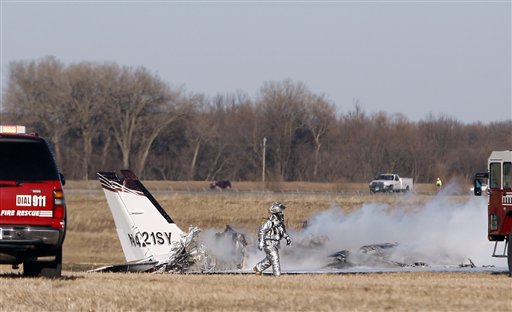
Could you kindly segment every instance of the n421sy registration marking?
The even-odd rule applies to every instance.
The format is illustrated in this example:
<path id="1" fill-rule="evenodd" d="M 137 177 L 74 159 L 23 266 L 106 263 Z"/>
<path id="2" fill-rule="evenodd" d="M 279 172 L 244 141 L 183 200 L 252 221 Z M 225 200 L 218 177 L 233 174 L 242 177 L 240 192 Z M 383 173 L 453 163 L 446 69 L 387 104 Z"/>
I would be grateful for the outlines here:
<path id="1" fill-rule="evenodd" d="M 129 241 L 132 246 L 145 247 L 148 245 L 171 245 L 171 232 L 142 232 L 134 234 L 128 234 Z"/>

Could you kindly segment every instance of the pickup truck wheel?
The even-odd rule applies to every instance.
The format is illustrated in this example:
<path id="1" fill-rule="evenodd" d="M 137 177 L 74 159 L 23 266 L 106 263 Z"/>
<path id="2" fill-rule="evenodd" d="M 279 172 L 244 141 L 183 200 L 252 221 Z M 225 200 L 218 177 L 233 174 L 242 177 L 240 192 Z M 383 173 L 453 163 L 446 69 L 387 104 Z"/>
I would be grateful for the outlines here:
<path id="1" fill-rule="evenodd" d="M 512 250 L 511 246 L 512 240 L 512 229 L 508 237 L 508 247 L 507 256 L 508 260 L 509 276 L 512 277 Z"/>
<path id="2" fill-rule="evenodd" d="M 24 269 L 24 276 L 32 277 L 36 277 L 41 276 L 51 278 L 56 278 L 61 276 L 62 266 L 62 248 L 59 248 L 55 255 L 55 259 L 52 261 L 27 261 L 23 263 Z"/>

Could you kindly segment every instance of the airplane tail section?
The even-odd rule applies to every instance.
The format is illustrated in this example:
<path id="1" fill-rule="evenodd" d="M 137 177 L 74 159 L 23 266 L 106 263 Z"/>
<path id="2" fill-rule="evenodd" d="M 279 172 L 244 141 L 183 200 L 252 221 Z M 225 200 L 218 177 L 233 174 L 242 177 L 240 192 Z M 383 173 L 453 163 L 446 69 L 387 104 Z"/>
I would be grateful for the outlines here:
<path id="1" fill-rule="evenodd" d="M 171 250 L 171 244 L 179 240 L 183 232 L 174 222 L 156 200 L 143 185 L 135 174 L 129 170 L 121 170 L 122 177 L 118 177 L 115 172 L 98 172 L 99 179 L 106 197 L 108 204 L 113 216 L 116 228 L 126 260 L 129 262 L 136 262 L 142 260 L 154 261 L 161 256 L 167 256 Z"/>

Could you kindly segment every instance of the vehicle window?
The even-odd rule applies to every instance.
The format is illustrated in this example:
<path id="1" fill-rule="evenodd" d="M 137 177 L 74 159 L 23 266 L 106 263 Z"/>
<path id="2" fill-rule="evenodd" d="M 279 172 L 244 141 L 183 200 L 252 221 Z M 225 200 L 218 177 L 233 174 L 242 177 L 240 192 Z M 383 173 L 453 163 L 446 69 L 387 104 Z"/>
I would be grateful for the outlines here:
<path id="1" fill-rule="evenodd" d="M 501 163 L 491 163 L 490 166 L 490 174 L 489 178 L 490 188 L 493 189 L 501 189 Z"/>
<path id="2" fill-rule="evenodd" d="M 58 180 L 58 174 L 53 157 L 46 143 L 42 140 L 28 140 L 8 138 L 2 138 L 0 141 L 0 180 L 32 181 L 51 180 Z"/>
<path id="3" fill-rule="evenodd" d="M 510 162 L 505 162 L 503 165 L 503 189 L 511 190 L 512 188 L 512 163 Z"/>

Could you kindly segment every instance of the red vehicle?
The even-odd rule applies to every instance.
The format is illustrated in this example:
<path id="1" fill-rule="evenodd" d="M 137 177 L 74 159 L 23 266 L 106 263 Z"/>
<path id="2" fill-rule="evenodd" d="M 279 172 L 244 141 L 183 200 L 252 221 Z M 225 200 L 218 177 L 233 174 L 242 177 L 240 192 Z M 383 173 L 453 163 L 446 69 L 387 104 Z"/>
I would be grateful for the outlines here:
<path id="1" fill-rule="evenodd" d="M 36 134 L 26 134 L 24 126 L 0 126 L 0 264 L 9 264 L 16 268 L 23 263 L 23 273 L 27 276 L 38 276 L 57 277 L 61 275 L 62 259 L 62 245 L 64 241 L 66 226 L 66 209 L 63 192 L 64 176 L 59 173 L 52 153 L 46 141 Z"/>
<path id="2" fill-rule="evenodd" d="M 477 197 L 482 195 L 482 186 L 487 179 L 488 185 L 487 191 L 488 199 L 488 239 L 495 242 L 493 257 L 508 257 L 509 276 L 512 275 L 512 248 L 509 247 L 512 240 L 512 151 L 508 150 L 506 151 L 493 151 L 488 160 L 488 172 L 484 173 L 476 173 L 474 181 L 474 193 Z M 499 243 L 503 243 L 503 247 L 499 247 Z"/>

